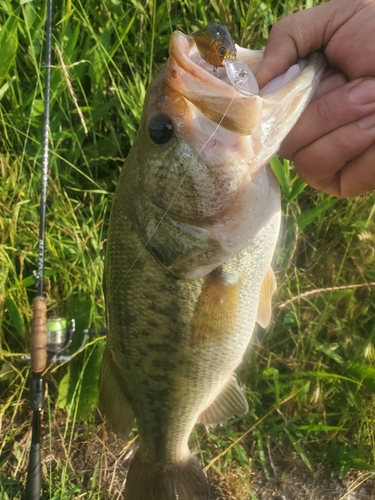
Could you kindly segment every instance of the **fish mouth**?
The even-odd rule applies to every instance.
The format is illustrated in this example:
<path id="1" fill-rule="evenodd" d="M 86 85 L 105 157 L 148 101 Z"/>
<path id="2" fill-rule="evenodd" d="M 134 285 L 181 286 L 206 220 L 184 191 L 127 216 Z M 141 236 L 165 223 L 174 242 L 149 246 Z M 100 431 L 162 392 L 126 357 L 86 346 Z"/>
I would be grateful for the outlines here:
<path id="1" fill-rule="evenodd" d="M 254 77 L 255 86 L 253 94 L 244 95 L 233 86 L 227 77 L 226 68 L 214 68 L 204 61 L 200 55 L 193 38 L 175 30 L 171 37 L 169 51 L 170 55 L 167 66 L 169 85 L 198 108 L 203 113 L 214 122 L 227 129 L 239 135 L 257 135 L 262 142 L 264 135 L 281 128 L 283 137 L 276 142 L 280 143 L 296 122 L 312 96 L 323 74 L 325 66 L 325 57 L 319 53 L 313 53 L 308 58 L 300 60 L 288 72 L 274 80 L 259 90 Z M 254 51 L 236 46 L 237 50 L 237 60 L 245 63 L 251 72 L 262 59 L 263 51 Z"/>

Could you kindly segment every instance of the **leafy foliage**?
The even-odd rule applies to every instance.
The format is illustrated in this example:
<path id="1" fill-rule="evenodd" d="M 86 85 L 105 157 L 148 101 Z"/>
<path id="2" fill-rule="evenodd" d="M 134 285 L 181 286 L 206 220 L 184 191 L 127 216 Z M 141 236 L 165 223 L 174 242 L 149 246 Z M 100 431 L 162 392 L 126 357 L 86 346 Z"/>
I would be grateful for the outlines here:
<path id="1" fill-rule="evenodd" d="M 273 326 L 265 332 L 258 331 L 240 372 L 252 406 L 248 415 L 211 432 L 198 427 L 193 440 L 203 462 L 221 475 L 234 463 L 245 472 L 250 463 L 271 477 L 270 450 L 277 455 L 286 441 L 311 471 L 317 472 L 323 463 L 342 477 L 352 468 L 373 471 L 375 360 L 374 267 L 374 207 L 370 195 L 344 202 L 312 191 L 298 178 L 289 162 L 274 158 L 272 165 L 282 187 L 284 224 L 275 264 L 279 284 Z M 169 36 L 175 28 L 189 33 L 210 22 L 225 24 L 238 44 L 259 48 L 264 47 L 270 27 L 279 17 L 319 2 L 290 0 L 212 0 L 209 9 L 203 0 L 161 1 L 113 0 L 63 1 L 54 6 L 52 90 L 50 136 L 51 148 L 47 223 L 46 284 L 51 313 L 77 318 L 77 335 L 72 351 L 80 345 L 85 327 L 103 325 L 104 306 L 101 282 L 109 211 L 118 173 L 138 130 L 147 85 L 167 58 Z M 45 2 L 0 0 L 0 372 L 1 468 L 0 495 L 18 499 L 26 468 L 26 454 L 19 442 L 29 426 L 25 390 L 29 373 L 27 363 L 19 358 L 27 350 L 37 251 L 42 122 L 44 106 L 44 71 L 43 67 Z M 50 406 L 44 418 L 50 426 L 58 404 L 67 414 L 64 436 L 70 451 L 80 422 L 93 426 L 99 363 L 104 344 L 103 338 L 95 337 L 70 363 L 51 367 L 48 387 Z M 50 475 L 49 498 L 101 498 L 99 461 L 90 484 L 72 474 L 68 464 L 58 463 Z"/>

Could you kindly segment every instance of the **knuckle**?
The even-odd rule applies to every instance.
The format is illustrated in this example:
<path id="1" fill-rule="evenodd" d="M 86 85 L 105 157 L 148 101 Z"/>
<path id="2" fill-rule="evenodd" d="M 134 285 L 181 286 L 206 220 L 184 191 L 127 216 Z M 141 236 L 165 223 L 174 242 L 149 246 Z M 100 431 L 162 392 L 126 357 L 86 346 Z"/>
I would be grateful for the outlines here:
<path id="1" fill-rule="evenodd" d="M 296 147 L 295 147 L 292 139 L 287 138 L 283 141 L 281 145 L 278 153 L 281 157 L 292 161 L 294 160 L 294 156 L 297 151 Z"/>
<path id="2" fill-rule="evenodd" d="M 353 143 L 354 137 L 352 138 L 348 137 L 346 133 L 334 133 L 330 135 L 328 143 L 330 147 L 331 153 L 331 157 L 333 158 L 335 157 L 343 162 L 349 161 L 353 155 Z"/>
<path id="3" fill-rule="evenodd" d="M 281 19 L 275 24 L 271 28 L 269 36 L 269 41 L 274 43 L 278 42 L 284 43 L 287 41 L 293 44 L 296 48 L 296 43 L 294 39 L 294 34 L 299 27 L 294 26 L 292 22 L 290 17 L 286 17 Z"/>
<path id="4" fill-rule="evenodd" d="M 298 173 L 302 180 L 312 185 L 314 182 L 314 175 L 315 169 L 313 168 L 314 162 L 315 164 L 314 157 L 310 154 L 306 153 L 306 149 L 302 149 L 295 154 L 293 158 L 293 163 Z"/>
<path id="5" fill-rule="evenodd" d="M 330 123 L 335 117 L 335 112 L 332 105 L 331 101 L 323 96 L 315 102 L 316 112 L 319 119 L 321 121 L 325 124 Z"/>
<path id="6" fill-rule="evenodd" d="M 277 36 L 283 33 L 288 32 L 289 32 L 290 26 L 290 22 L 288 16 L 277 21 L 272 27 L 270 31 L 270 36 Z"/>
<path id="7" fill-rule="evenodd" d="M 329 145 L 331 152 L 331 156 L 335 156 L 338 158 L 345 160 L 348 156 L 348 146 L 345 141 L 342 140 L 342 137 L 336 134 L 331 134 Z"/>
<path id="8" fill-rule="evenodd" d="M 324 166 L 321 155 L 320 155 L 315 148 L 308 148 L 304 151 L 298 152 L 294 159 L 294 164 L 297 171 L 302 180 L 311 186 L 316 189 L 336 196 L 340 196 L 340 191 L 338 187 L 338 175 L 335 169 L 332 171 Z"/>

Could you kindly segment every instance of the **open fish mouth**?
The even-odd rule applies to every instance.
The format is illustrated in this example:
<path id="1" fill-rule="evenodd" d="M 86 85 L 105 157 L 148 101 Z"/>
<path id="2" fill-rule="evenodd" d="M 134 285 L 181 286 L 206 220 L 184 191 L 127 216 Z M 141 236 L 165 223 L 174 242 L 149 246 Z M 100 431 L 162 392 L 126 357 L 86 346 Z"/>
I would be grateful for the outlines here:
<path id="1" fill-rule="evenodd" d="M 236 46 L 237 52 L 236 61 L 244 63 L 248 69 L 246 93 L 242 92 L 241 84 L 235 87 L 228 77 L 227 67 L 216 68 L 202 59 L 193 38 L 176 30 L 171 37 L 169 50 L 170 55 L 167 65 L 169 85 L 192 103 L 209 118 L 216 123 L 239 135 L 259 135 L 258 139 L 262 142 L 264 134 L 268 134 L 272 128 L 275 134 L 282 127 L 282 139 L 277 141 L 278 145 L 293 126 L 314 93 L 324 71 L 325 59 L 321 53 L 313 53 L 307 58 L 299 61 L 285 73 L 259 90 L 257 83 L 252 71 L 262 58 L 263 51 L 255 51 Z"/>

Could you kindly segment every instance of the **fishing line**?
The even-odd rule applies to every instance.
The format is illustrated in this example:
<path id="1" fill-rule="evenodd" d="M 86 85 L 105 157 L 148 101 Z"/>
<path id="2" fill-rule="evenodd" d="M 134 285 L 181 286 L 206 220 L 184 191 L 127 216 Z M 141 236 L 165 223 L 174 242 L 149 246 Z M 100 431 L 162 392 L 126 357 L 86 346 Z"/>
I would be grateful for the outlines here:
<path id="1" fill-rule="evenodd" d="M 236 90 L 237 89 L 233 88 L 234 92 L 233 96 L 228 105 L 222 117 L 214 130 L 211 135 L 203 145 L 196 155 L 183 176 L 166 209 L 164 213 L 141 250 L 116 287 L 109 299 L 108 304 L 110 303 L 119 288 L 124 280 L 128 275 L 138 261 L 141 256 L 144 252 L 163 221 L 169 212 L 174 201 L 186 178 L 192 167 L 193 162 L 197 160 L 209 142 L 212 140 L 219 129 L 231 106 L 237 94 Z"/>

